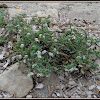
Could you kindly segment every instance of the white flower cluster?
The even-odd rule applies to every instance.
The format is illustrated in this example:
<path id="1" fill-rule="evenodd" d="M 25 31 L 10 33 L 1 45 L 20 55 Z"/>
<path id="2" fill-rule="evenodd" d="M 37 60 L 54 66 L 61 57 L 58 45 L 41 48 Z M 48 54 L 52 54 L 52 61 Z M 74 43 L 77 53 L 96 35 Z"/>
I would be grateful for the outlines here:
<path id="1" fill-rule="evenodd" d="M 22 44 L 21 43 L 20 48 L 23 48 L 24 46 L 24 44 Z"/>
<path id="2" fill-rule="evenodd" d="M 42 36 L 42 34 L 39 34 L 40 39 Z"/>
<path id="3" fill-rule="evenodd" d="M 28 56 L 29 55 L 24 55 L 24 58 L 27 58 Z"/>
<path id="4" fill-rule="evenodd" d="M 54 51 L 56 51 L 56 48 L 54 48 Z"/>
<path id="5" fill-rule="evenodd" d="M 26 75 L 29 77 L 33 75 L 35 74 L 32 72 L 31 72 Z"/>
<path id="6" fill-rule="evenodd" d="M 22 30 L 19 30 L 18 33 L 22 32 Z"/>
<path id="7" fill-rule="evenodd" d="M 27 33 L 28 36 L 32 34 L 28 33 Z"/>
<path id="8" fill-rule="evenodd" d="M 26 59 L 25 60 L 24 58 L 23 63 L 26 63 Z"/>
<path id="9" fill-rule="evenodd" d="M 37 77 L 44 76 L 40 73 L 37 73 Z"/>
<path id="10" fill-rule="evenodd" d="M 42 54 L 44 54 L 48 51 L 44 50 L 43 49 Z"/>
<path id="11" fill-rule="evenodd" d="M 73 34 L 72 37 L 72 39 L 75 39 L 76 38 Z"/>
<path id="12" fill-rule="evenodd" d="M 22 58 L 22 55 L 17 55 L 17 58 L 20 59 Z"/>
<path id="13" fill-rule="evenodd" d="M 33 64 L 32 67 L 33 68 L 38 64 Z"/>
<path id="14" fill-rule="evenodd" d="M 39 42 L 39 39 L 37 38 L 34 39 L 36 40 L 34 41 Z"/>
<path id="15" fill-rule="evenodd" d="M 16 56 L 13 56 L 12 59 L 13 62 L 16 58 Z"/>
<path id="16" fill-rule="evenodd" d="M 91 40 L 87 40 L 87 43 L 86 43 L 89 47 L 91 44 Z"/>
<path id="17" fill-rule="evenodd" d="M 36 53 L 38 57 L 38 58 L 42 58 L 41 53 L 42 52 L 38 51 Z"/>
<path id="18" fill-rule="evenodd" d="M 49 52 L 49 55 L 53 57 L 53 53 Z"/>
<path id="19" fill-rule="evenodd" d="M 86 58 L 83 54 L 83 59 L 87 59 Z"/>

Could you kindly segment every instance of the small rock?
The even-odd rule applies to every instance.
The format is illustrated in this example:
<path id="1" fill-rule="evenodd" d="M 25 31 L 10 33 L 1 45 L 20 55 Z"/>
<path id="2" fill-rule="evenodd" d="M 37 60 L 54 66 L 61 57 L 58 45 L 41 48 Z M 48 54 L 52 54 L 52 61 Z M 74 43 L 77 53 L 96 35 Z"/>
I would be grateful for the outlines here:
<path id="1" fill-rule="evenodd" d="M 93 90 L 95 87 L 95 85 L 91 85 L 89 88 L 89 90 Z"/>
<path id="2" fill-rule="evenodd" d="M 56 94 L 59 98 L 61 95 L 60 93 L 56 93 Z"/>
<path id="3" fill-rule="evenodd" d="M 26 98 L 32 98 L 32 95 L 27 95 Z"/>
<path id="4" fill-rule="evenodd" d="M 93 95 L 93 98 L 97 98 L 96 95 Z"/>
<path id="5" fill-rule="evenodd" d="M 56 20 L 55 19 L 52 23 L 53 25 L 57 25 L 58 24 Z"/>
<path id="6" fill-rule="evenodd" d="M 0 98 L 3 98 L 2 94 L 1 96 L 0 94 Z"/>
<path id="7" fill-rule="evenodd" d="M 57 98 L 56 94 L 54 93 L 53 92 L 52 97 Z"/>
<path id="8" fill-rule="evenodd" d="M 41 83 L 40 83 L 38 84 L 37 84 L 35 88 L 37 89 L 41 89 L 45 86 Z"/>
<path id="9" fill-rule="evenodd" d="M 80 96 L 78 95 L 76 95 L 76 98 L 80 98 Z"/>
<path id="10" fill-rule="evenodd" d="M 93 94 L 93 92 L 91 91 L 86 91 L 86 94 L 89 95 Z"/>
<path id="11" fill-rule="evenodd" d="M 75 85 L 76 84 L 75 81 L 69 81 L 69 83 L 67 84 L 71 85 Z"/>

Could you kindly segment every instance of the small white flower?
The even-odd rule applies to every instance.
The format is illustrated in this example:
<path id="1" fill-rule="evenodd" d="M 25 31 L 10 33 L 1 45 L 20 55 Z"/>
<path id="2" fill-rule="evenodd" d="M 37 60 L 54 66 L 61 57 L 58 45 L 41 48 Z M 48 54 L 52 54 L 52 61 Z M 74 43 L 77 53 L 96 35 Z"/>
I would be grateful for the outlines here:
<path id="1" fill-rule="evenodd" d="M 87 59 L 86 58 L 83 54 L 83 59 Z"/>
<path id="2" fill-rule="evenodd" d="M 42 58 L 42 56 L 40 55 L 38 55 L 38 58 Z"/>
<path id="3" fill-rule="evenodd" d="M 54 37 L 51 38 L 54 39 Z"/>
<path id="4" fill-rule="evenodd" d="M 42 76 L 42 75 L 43 74 L 37 73 L 37 77 Z"/>
<path id="5" fill-rule="evenodd" d="M 26 59 L 25 60 L 24 58 L 23 63 L 26 63 Z"/>
<path id="6" fill-rule="evenodd" d="M 76 37 L 74 35 L 72 39 L 75 39 Z"/>
<path id="7" fill-rule="evenodd" d="M 34 38 L 36 39 L 34 40 L 38 42 L 39 41 L 38 38 Z"/>
<path id="8" fill-rule="evenodd" d="M 17 33 L 19 33 L 23 30 L 19 30 L 19 32 Z"/>
<path id="9" fill-rule="evenodd" d="M 5 28 L 2 28 L 1 31 L 4 31 Z"/>
<path id="10" fill-rule="evenodd" d="M 79 59 L 82 57 L 78 56 L 75 58 Z"/>
<path id="11" fill-rule="evenodd" d="M 57 42 L 57 39 L 54 39 L 55 42 Z"/>
<path id="12" fill-rule="evenodd" d="M 41 51 L 37 51 L 37 53 L 36 51 L 37 55 L 41 55 Z"/>
<path id="13" fill-rule="evenodd" d="M 32 72 L 31 72 L 26 75 L 29 77 L 33 75 L 35 74 Z"/>
<path id="14" fill-rule="evenodd" d="M 89 46 L 92 44 L 87 42 L 86 44 Z"/>
<path id="15" fill-rule="evenodd" d="M 21 25 L 17 25 L 15 26 L 19 26 Z"/>
<path id="16" fill-rule="evenodd" d="M 71 40 L 69 39 L 68 39 L 69 41 Z"/>
<path id="17" fill-rule="evenodd" d="M 42 54 L 44 54 L 48 51 L 44 50 L 43 49 Z"/>
<path id="18" fill-rule="evenodd" d="M 24 46 L 24 44 L 22 44 L 21 43 L 20 48 L 23 48 Z"/>
<path id="19" fill-rule="evenodd" d="M 65 71 L 69 71 L 66 67 Z"/>
<path id="20" fill-rule="evenodd" d="M 52 56 L 53 56 L 53 53 L 49 52 L 49 55 Z"/>
<path id="21" fill-rule="evenodd" d="M 48 26 L 46 22 L 45 24 L 42 25 L 44 26 Z"/>
<path id="22" fill-rule="evenodd" d="M 28 29 L 26 27 L 23 29 Z"/>
<path id="23" fill-rule="evenodd" d="M 18 55 L 18 58 L 21 59 L 23 57 L 20 55 Z"/>
<path id="24" fill-rule="evenodd" d="M 13 56 L 12 59 L 13 62 L 16 58 L 16 56 Z"/>
<path id="25" fill-rule="evenodd" d="M 71 72 L 79 69 L 76 68 L 72 68 L 68 70 L 71 71 Z"/>
<path id="26" fill-rule="evenodd" d="M 38 64 L 33 64 L 32 67 L 33 68 Z"/>
<path id="27" fill-rule="evenodd" d="M 56 48 L 54 48 L 54 51 L 56 51 Z"/>
<path id="28" fill-rule="evenodd" d="M 59 54 L 58 50 L 57 53 L 58 54 Z"/>
<path id="29" fill-rule="evenodd" d="M 29 55 L 24 55 L 24 58 L 27 58 L 28 56 Z"/>
<path id="30" fill-rule="evenodd" d="M 79 67 L 84 67 L 81 65 L 79 65 Z"/>
<path id="31" fill-rule="evenodd" d="M 29 33 L 27 33 L 27 35 L 32 35 Z"/>
<path id="32" fill-rule="evenodd" d="M 42 35 L 43 34 L 39 34 L 40 39 Z"/>
<path id="33" fill-rule="evenodd" d="M 90 41 L 92 40 L 87 40 L 88 43 L 92 42 Z"/>
<path id="34" fill-rule="evenodd" d="M 45 38 L 45 36 L 42 37 Z"/>

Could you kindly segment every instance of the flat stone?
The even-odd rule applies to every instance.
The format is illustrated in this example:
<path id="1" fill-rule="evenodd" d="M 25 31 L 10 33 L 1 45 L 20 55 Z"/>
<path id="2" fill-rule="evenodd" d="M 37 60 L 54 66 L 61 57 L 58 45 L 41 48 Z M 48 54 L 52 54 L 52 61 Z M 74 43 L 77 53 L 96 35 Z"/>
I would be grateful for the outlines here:
<path id="1" fill-rule="evenodd" d="M 5 71 L 1 74 L 0 75 L 0 90 L 6 91 L 10 93 L 10 94 L 14 94 L 15 97 L 22 97 L 26 96 L 33 87 L 33 82 L 31 78 L 26 76 L 27 75 L 23 74 L 19 68 L 20 65 L 17 63 L 16 63 L 9 67 L 9 70 Z"/>

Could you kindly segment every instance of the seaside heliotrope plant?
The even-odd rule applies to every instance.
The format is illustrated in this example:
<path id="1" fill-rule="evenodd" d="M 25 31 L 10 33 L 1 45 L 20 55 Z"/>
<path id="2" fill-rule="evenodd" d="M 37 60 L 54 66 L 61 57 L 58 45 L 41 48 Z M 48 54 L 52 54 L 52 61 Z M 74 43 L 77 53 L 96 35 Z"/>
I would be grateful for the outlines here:
<path id="1" fill-rule="evenodd" d="M 44 75 L 48 77 L 50 75 L 51 71 L 58 71 L 67 70 L 71 72 L 79 70 L 78 71 L 84 75 L 86 70 L 90 70 L 91 68 L 95 68 L 99 65 L 92 60 L 90 54 L 94 55 L 99 58 L 100 58 L 100 51 L 94 50 L 90 48 L 91 46 L 97 42 L 100 42 L 99 39 L 93 39 L 88 37 L 85 31 L 81 29 L 79 30 L 78 30 L 74 28 L 69 28 L 66 32 L 57 37 L 52 30 L 51 32 L 48 28 L 50 23 L 49 18 L 33 18 L 29 27 L 29 25 L 25 24 L 24 27 L 21 28 L 22 31 L 20 32 L 21 38 L 15 43 L 14 48 L 14 52 L 16 52 L 16 54 L 20 54 L 22 57 L 23 64 L 24 63 L 26 63 L 30 70 L 30 72 L 32 72 L 35 74 L 39 74 L 40 76 Z M 30 26 L 31 26 L 32 25 L 38 25 L 40 28 L 40 30 L 36 31 L 32 30 Z M 23 21 L 22 23 L 24 23 Z"/>
<path id="2" fill-rule="evenodd" d="M 7 25 L 9 34 L 12 35 L 19 35 L 20 38 L 13 44 L 13 56 L 11 60 L 14 61 L 14 60 L 18 61 L 27 65 L 29 69 L 29 73 L 31 73 L 27 75 L 33 75 L 35 74 L 39 76 L 43 76 L 45 75 L 46 77 L 50 76 L 51 71 L 62 71 L 64 70 L 72 72 L 74 71 L 78 71 L 83 74 L 85 74 L 85 71 L 90 69 L 95 68 L 98 66 L 92 58 L 91 55 L 95 56 L 98 58 L 100 58 L 100 50 L 95 50 L 90 47 L 92 46 L 98 42 L 100 42 L 100 39 L 89 38 L 87 35 L 87 33 L 82 29 L 78 29 L 71 27 L 67 29 L 65 33 L 62 33 L 58 38 L 56 35 L 54 31 L 52 31 L 48 28 L 50 24 L 50 19 L 49 21 L 50 16 L 49 16 L 46 18 L 32 18 L 31 22 L 29 24 L 22 19 L 25 18 L 26 15 L 21 15 L 23 16 L 19 16 L 16 18 L 12 18 L 10 21 L 9 25 Z M 36 26 L 38 26 L 38 29 L 36 29 Z"/>

